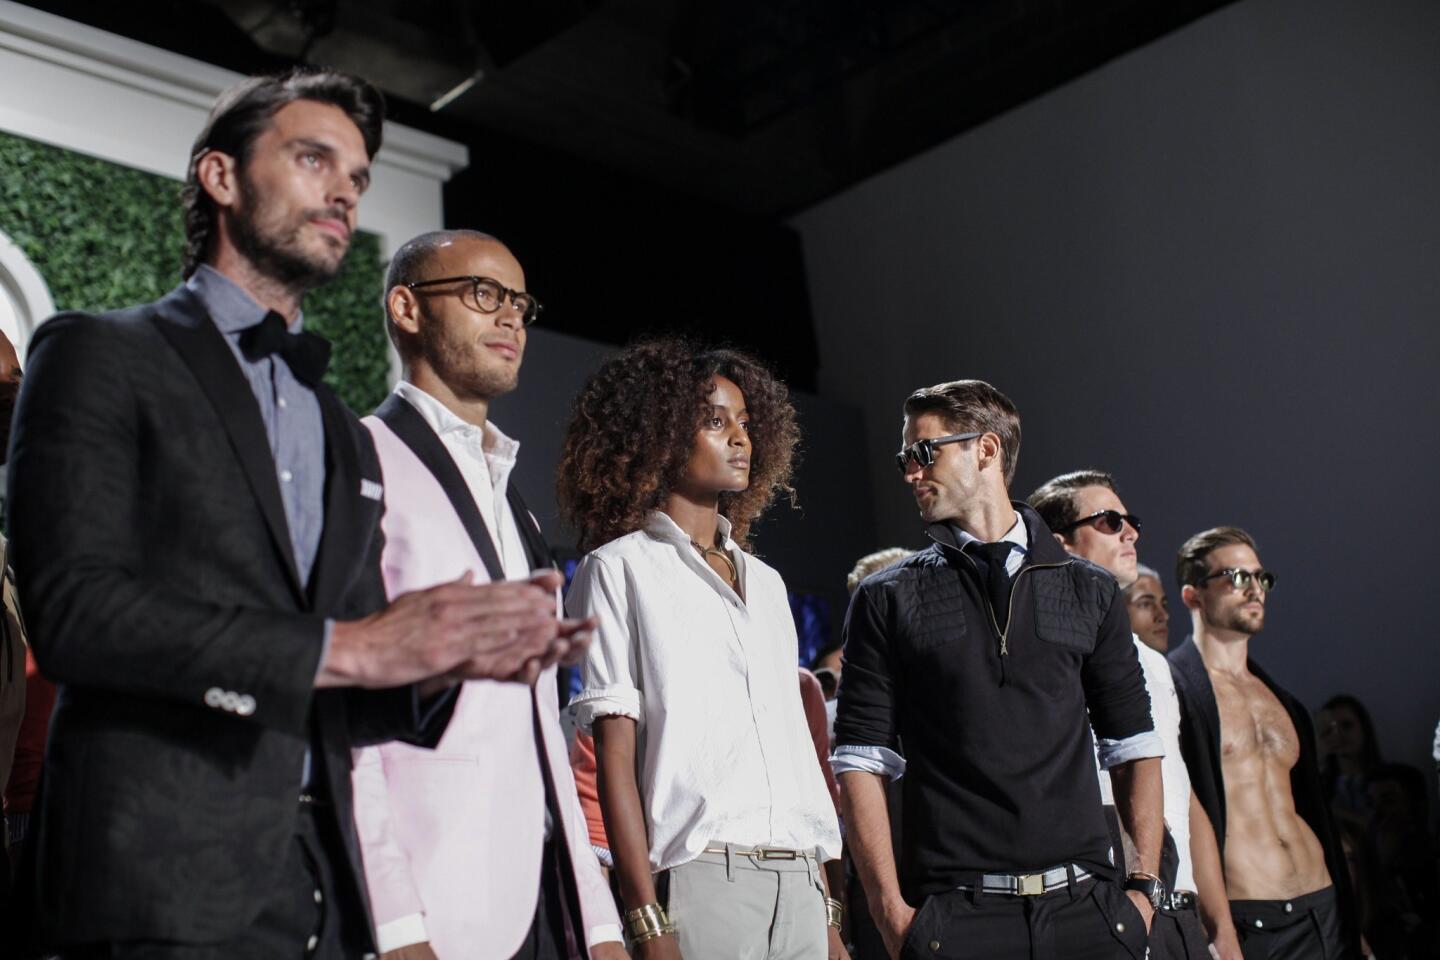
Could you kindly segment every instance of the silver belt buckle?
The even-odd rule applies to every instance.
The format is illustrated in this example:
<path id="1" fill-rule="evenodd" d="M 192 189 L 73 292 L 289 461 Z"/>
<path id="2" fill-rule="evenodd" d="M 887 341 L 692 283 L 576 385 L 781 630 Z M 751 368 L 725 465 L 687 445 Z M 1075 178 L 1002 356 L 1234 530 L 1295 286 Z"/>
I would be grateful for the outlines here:
<path id="1" fill-rule="evenodd" d="M 758 857 L 761 861 L 776 860 L 796 860 L 798 856 L 797 851 L 792 849 L 774 848 L 757 848 Z"/>
<path id="2" fill-rule="evenodd" d="M 1045 882 L 1043 874 L 1016 875 L 1017 887 L 1016 893 L 1021 896 L 1038 896 L 1045 893 Z"/>

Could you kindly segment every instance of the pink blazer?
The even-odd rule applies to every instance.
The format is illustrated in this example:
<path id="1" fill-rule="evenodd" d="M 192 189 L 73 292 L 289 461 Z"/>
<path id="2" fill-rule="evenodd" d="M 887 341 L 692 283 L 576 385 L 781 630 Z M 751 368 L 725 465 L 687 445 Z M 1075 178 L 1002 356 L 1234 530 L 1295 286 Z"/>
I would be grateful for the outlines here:
<path id="1" fill-rule="evenodd" d="M 537 900 L 545 815 L 544 785 L 535 758 L 534 719 L 537 708 L 546 755 L 557 791 L 583 917 L 576 918 L 581 949 L 597 928 L 609 926 L 618 940 L 619 923 L 614 902 L 589 842 L 560 725 L 555 668 L 548 669 L 532 689 L 519 683 L 472 681 L 463 685 L 449 726 L 435 751 L 394 743 L 356 750 L 353 776 L 356 819 L 381 952 L 425 938 L 441 960 L 509 960 L 529 931 Z M 389 428 L 372 416 L 363 421 L 374 437 L 387 488 L 382 569 L 389 597 L 452 580 L 468 570 L 485 579 L 485 567 L 438 482 Z"/>

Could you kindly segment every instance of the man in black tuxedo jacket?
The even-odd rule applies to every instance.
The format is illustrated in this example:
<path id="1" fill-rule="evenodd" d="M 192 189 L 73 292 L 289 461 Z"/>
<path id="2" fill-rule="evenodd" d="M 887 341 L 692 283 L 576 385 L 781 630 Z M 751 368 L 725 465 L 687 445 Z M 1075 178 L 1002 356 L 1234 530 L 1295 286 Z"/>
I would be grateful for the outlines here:
<path id="1" fill-rule="evenodd" d="M 14 560 L 40 667 L 59 687 L 38 808 L 33 891 L 37 940 L 67 957 L 188 958 L 356 957 L 374 949 L 351 807 L 350 748 L 392 738 L 433 747 L 445 727 L 457 679 L 525 679 L 588 642 L 589 625 L 556 619 L 555 575 L 476 587 L 466 579 L 386 601 L 380 569 L 383 478 L 369 435 L 321 380 L 329 344 L 301 331 L 301 297 L 339 270 L 380 140 L 383 105 L 377 91 L 356 77 L 309 70 L 247 81 L 221 95 L 196 143 L 186 187 L 186 283 L 157 302 L 104 315 L 61 314 L 36 331 L 16 416 L 9 476 Z"/>

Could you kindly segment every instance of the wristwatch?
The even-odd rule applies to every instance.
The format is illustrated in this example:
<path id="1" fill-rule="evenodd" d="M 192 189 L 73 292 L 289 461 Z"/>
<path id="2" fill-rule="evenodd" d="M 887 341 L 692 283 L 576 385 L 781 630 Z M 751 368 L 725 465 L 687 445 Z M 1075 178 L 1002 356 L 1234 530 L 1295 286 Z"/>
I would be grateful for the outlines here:
<path id="1" fill-rule="evenodd" d="M 1166 900 L 1166 889 L 1162 879 L 1152 874 L 1137 871 L 1129 874 L 1123 886 L 1126 891 L 1138 891 L 1145 895 L 1154 909 L 1158 911 Z"/>

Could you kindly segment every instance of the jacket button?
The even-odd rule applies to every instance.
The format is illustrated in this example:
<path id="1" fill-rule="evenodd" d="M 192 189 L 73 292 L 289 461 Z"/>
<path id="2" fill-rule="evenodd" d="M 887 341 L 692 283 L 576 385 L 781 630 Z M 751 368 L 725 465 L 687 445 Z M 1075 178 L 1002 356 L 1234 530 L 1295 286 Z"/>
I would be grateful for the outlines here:
<path id="1" fill-rule="evenodd" d="M 214 708 L 221 708 L 224 700 L 224 692 L 217 687 L 211 687 L 204 692 L 204 703 L 208 706 Z"/>
<path id="2" fill-rule="evenodd" d="M 940 941 L 936 940 L 929 941 L 929 948 L 933 951 L 937 951 L 940 949 L 941 945 Z"/>
<path id="3" fill-rule="evenodd" d="M 1264 924 L 1262 919 L 1256 919 L 1254 922 L 1254 926 L 1257 928 L 1263 928 Z"/>
<path id="4" fill-rule="evenodd" d="M 235 706 L 235 712 L 240 716 L 247 717 L 253 714 L 256 708 L 256 703 L 253 697 L 249 695 L 241 695 L 236 699 Z"/>
<path id="5" fill-rule="evenodd" d="M 1125 931 L 1125 924 L 1122 922 L 1118 922 L 1115 926 L 1117 932 L 1123 934 Z"/>

